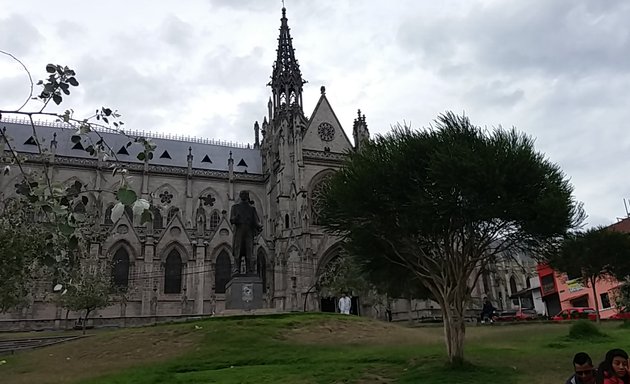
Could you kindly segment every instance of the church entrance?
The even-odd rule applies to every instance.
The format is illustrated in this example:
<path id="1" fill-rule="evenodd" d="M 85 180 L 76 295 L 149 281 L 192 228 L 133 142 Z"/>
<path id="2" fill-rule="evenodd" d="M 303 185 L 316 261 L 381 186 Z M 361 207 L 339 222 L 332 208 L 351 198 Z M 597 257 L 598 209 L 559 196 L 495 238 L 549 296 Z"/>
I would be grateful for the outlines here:
<path id="1" fill-rule="evenodd" d="M 336 298 L 332 297 L 326 297 L 320 299 L 321 311 L 324 312 L 333 313 L 337 312 L 336 307 Z"/>
<path id="2" fill-rule="evenodd" d="M 338 299 L 335 297 L 322 297 L 320 300 L 320 304 L 321 312 L 332 313 L 339 313 L 338 304 Z M 350 313 L 353 315 L 360 315 L 359 306 L 359 297 L 354 295 L 351 299 L 351 306 Z"/>

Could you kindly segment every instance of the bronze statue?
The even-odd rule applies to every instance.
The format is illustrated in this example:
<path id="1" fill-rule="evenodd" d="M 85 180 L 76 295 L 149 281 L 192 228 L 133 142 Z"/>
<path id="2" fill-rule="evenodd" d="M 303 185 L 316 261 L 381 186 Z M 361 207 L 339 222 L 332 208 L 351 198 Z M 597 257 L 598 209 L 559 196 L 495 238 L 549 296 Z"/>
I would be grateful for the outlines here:
<path id="1" fill-rule="evenodd" d="M 241 257 L 245 256 L 246 273 L 256 273 L 255 269 L 256 261 L 253 254 L 254 237 L 262 231 L 262 227 L 260 223 L 256 210 L 249 198 L 249 194 L 246 190 L 239 193 L 240 202 L 231 206 L 230 223 L 234 225 L 233 230 L 233 255 L 236 262 L 231 275 L 239 274 L 241 270 Z"/>

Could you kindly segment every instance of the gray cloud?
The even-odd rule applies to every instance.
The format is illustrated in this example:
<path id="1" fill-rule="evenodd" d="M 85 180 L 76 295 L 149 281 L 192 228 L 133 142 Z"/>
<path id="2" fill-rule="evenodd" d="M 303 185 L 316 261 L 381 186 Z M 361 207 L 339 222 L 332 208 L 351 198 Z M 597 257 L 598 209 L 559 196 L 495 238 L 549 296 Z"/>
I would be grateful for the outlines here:
<path id="1" fill-rule="evenodd" d="M 215 114 L 203 120 L 199 125 L 199 134 L 203 136 L 212 137 L 218 139 L 237 142 L 254 143 L 254 129 L 253 131 L 254 122 L 257 121 L 261 124 L 266 112 L 266 102 L 254 102 L 244 102 L 237 105 L 235 112 L 227 116 L 223 115 Z M 262 133 L 260 138 L 262 141 Z"/>
<path id="2" fill-rule="evenodd" d="M 489 69 L 521 73 L 525 71 L 541 71 L 550 75 L 569 74 L 579 74 L 583 71 L 624 71 L 630 58 L 630 25 L 627 21 L 630 14 L 630 3 L 617 0 L 608 2 L 604 5 L 596 6 L 587 0 L 575 1 L 571 0 L 551 1 L 537 0 L 532 2 L 506 3 L 501 2 L 485 7 L 477 7 L 468 15 L 460 17 L 442 18 L 420 23 L 415 15 L 408 18 L 399 28 L 398 41 L 404 49 L 421 55 L 424 60 L 421 65 L 444 67 L 467 64 L 473 67 L 482 66 Z"/>
<path id="3" fill-rule="evenodd" d="M 186 23 L 174 15 L 169 15 L 164 21 L 160 31 L 160 35 L 163 41 L 168 45 L 181 51 L 185 51 L 191 48 L 194 44 L 194 31 L 191 25 Z"/>
<path id="4" fill-rule="evenodd" d="M 23 58 L 30 54 L 38 51 L 44 39 L 38 30 L 29 19 L 21 15 L 13 14 L 0 20 L 0 49 L 7 51 L 16 56 Z"/>
<path id="5" fill-rule="evenodd" d="M 226 89 L 237 89 L 243 87 L 255 87 L 264 89 L 271 73 L 271 64 L 263 64 L 261 61 L 263 50 L 261 47 L 254 47 L 248 54 L 241 56 L 237 56 L 227 47 L 223 46 L 208 53 L 201 63 L 201 66 L 196 69 L 199 75 L 199 81 L 206 83 L 211 83 Z"/>

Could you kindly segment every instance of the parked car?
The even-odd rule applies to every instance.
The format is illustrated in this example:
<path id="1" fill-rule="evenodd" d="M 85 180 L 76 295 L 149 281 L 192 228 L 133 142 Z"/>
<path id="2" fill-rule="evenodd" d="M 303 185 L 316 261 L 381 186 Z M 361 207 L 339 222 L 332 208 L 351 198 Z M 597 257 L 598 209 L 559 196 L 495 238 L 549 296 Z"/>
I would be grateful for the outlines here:
<path id="1" fill-rule="evenodd" d="M 538 313 L 533 309 L 516 309 L 510 310 L 499 311 L 495 317 L 495 321 L 516 321 L 533 320 L 538 318 Z"/>
<path id="2" fill-rule="evenodd" d="M 625 307 L 618 310 L 617 313 L 610 317 L 610 319 L 619 320 L 630 320 L 630 309 Z"/>
<path id="3" fill-rule="evenodd" d="M 582 319 L 596 320 L 596 312 L 593 308 L 587 307 L 576 307 L 574 308 L 567 308 L 563 310 L 556 315 L 550 319 L 556 321 L 573 320 Z"/>

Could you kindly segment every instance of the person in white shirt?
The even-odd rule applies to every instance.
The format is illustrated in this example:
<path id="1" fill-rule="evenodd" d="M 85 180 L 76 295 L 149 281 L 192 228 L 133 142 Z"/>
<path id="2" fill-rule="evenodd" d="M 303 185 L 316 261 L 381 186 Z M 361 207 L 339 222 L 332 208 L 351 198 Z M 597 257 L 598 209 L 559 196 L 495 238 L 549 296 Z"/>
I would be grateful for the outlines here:
<path id="1" fill-rule="evenodd" d="M 350 313 L 351 305 L 351 298 L 346 295 L 346 293 L 342 293 L 342 297 L 339 300 L 338 306 L 339 306 L 340 313 L 347 315 L 351 314 Z"/>

